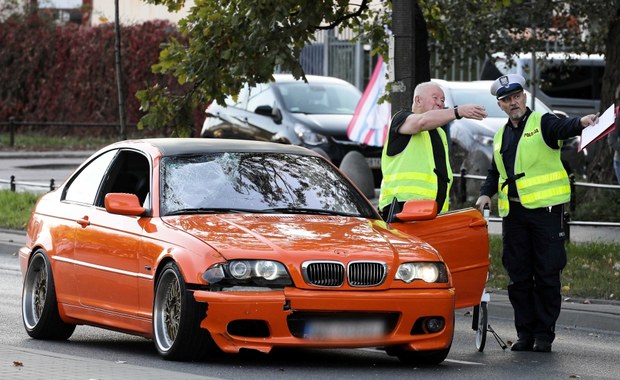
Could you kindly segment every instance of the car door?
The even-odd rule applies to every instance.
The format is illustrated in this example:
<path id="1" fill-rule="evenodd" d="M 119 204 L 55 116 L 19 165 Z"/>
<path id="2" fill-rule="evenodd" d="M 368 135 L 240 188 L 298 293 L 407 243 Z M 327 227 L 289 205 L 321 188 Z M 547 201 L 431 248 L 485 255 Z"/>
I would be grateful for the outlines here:
<path id="1" fill-rule="evenodd" d="M 456 293 L 456 308 L 463 308 L 479 304 L 482 293 L 486 283 L 489 263 L 489 254 L 488 233 L 486 221 L 478 210 L 470 208 L 440 214 L 435 218 L 431 220 L 408 222 L 391 222 L 392 227 L 409 234 L 417 236 L 430 244 L 441 254 L 451 273 Z"/>
<path id="2" fill-rule="evenodd" d="M 139 222 L 140 217 L 112 214 L 107 212 L 104 206 L 104 195 L 109 192 L 119 192 L 134 193 L 140 197 L 146 196 L 140 194 L 144 179 L 129 170 L 129 163 L 135 164 L 142 161 L 143 166 L 149 167 L 147 159 L 139 153 L 125 150 L 118 152 L 102 179 L 97 195 L 91 207 L 85 208 L 75 233 L 75 246 L 76 278 L 80 302 L 84 307 L 100 312 L 130 315 L 135 316 L 139 304 L 138 289 L 138 256 L 141 244 L 142 228 Z M 149 178 L 148 172 L 142 174 Z"/>

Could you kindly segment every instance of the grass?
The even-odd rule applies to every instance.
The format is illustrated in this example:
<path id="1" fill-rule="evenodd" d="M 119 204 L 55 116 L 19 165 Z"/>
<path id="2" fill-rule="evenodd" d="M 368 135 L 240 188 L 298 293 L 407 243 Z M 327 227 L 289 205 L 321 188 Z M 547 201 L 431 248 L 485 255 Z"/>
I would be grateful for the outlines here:
<path id="1" fill-rule="evenodd" d="M 7 190 L 0 190 L 0 228 L 20 230 L 24 230 L 25 229 L 33 208 L 40 195 L 28 193 L 18 193 Z"/>
<path id="2" fill-rule="evenodd" d="M 28 135 L 18 134 L 15 135 L 14 146 L 10 147 L 10 139 L 8 134 L 2 133 L 0 136 L 0 146 L 2 150 L 12 150 L 16 151 L 25 150 L 48 151 L 53 150 L 96 150 L 117 140 L 116 138 L 94 137 L 62 136 L 49 136 L 33 133 Z"/>
<path id="3" fill-rule="evenodd" d="M 620 298 L 620 245 L 608 243 L 567 243 L 568 264 L 562 274 L 563 292 L 564 297 L 577 297 L 614 300 Z M 6 190 L 0 190 L 0 228 L 20 230 L 24 230 L 33 208 L 39 196 L 28 193 L 17 193 Z M 501 254 L 502 246 L 501 237 L 493 235 L 489 239 L 490 253 L 490 274 L 487 284 L 490 289 L 505 289 L 509 281 L 501 262 Z"/>
<path id="4" fill-rule="evenodd" d="M 585 243 L 568 243 L 566 247 L 568 259 L 567 265 L 562 274 L 562 293 L 564 297 L 588 298 L 614 300 L 620 299 L 620 245 L 611 243 L 587 242 Z M 488 287 L 494 289 L 506 289 L 509 279 L 501 261 L 502 242 L 500 236 L 490 236 L 489 246 L 490 250 L 490 263 Z"/>

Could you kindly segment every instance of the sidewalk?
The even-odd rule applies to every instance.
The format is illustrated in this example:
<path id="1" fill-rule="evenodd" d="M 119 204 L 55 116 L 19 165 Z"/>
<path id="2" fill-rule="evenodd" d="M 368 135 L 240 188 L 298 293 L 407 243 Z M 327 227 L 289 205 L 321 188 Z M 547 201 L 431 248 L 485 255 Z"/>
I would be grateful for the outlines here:
<path id="1" fill-rule="evenodd" d="M 179 379 L 216 379 L 206 377 L 132 365 L 120 362 L 114 363 L 107 361 L 71 356 L 55 353 L 5 345 L 0 344 L 0 379 L 61 379 L 65 380 L 102 379 L 166 379 L 170 380 Z M 562 329 L 578 329 L 595 332 L 609 332 L 620 335 L 620 301 L 590 300 L 565 300 L 557 325 L 558 332 Z M 512 308 L 505 291 L 494 291 L 490 293 L 491 300 L 488 306 L 491 319 L 505 319 L 512 320 Z M 21 231 L 4 230 L 0 228 L 0 254 L 16 254 L 17 250 L 25 243 L 25 233 Z"/>

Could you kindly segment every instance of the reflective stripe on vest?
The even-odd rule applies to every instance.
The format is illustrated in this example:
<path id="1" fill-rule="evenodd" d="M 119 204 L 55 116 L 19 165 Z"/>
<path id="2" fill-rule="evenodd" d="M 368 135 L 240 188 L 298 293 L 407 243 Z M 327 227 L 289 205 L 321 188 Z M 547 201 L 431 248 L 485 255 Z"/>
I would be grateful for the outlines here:
<path id="1" fill-rule="evenodd" d="M 520 201 L 525 208 L 533 208 L 546 207 L 568 202 L 570 198 L 570 186 L 568 176 L 561 162 L 560 155 L 560 149 L 552 149 L 545 143 L 541 131 L 541 122 L 542 114 L 538 112 L 531 112 L 518 144 L 514 169 L 515 175 L 523 173 L 523 176 L 515 180 Z M 494 137 L 494 156 L 497 168 L 500 174 L 500 178 L 498 186 L 498 207 L 500 216 L 504 217 L 509 214 L 508 186 L 502 186 L 508 178 L 500 153 L 502 143 L 504 128 L 501 128 Z M 558 144 L 561 148 L 562 142 L 558 140 Z"/>

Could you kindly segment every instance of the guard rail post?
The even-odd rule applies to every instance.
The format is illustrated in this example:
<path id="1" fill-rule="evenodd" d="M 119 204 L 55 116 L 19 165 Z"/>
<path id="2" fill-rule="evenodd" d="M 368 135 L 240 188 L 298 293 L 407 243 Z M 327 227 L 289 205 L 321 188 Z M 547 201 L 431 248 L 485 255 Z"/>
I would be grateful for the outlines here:
<path id="1" fill-rule="evenodd" d="M 462 167 L 460 170 L 460 180 L 459 185 L 460 185 L 459 189 L 460 195 L 460 199 L 461 205 L 465 203 L 467 199 L 467 195 L 466 178 L 465 179 L 466 173 L 466 169 Z"/>
<path id="2" fill-rule="evenodd" d="M 15 133 L 16 125 L 15 118 L 13 117 L 9 117 L 9 145 L 10 147 L 14 147 L 15 141 Z"/>
<path id="3" fill-rule="evenodd" d="M 566 241 L 570 243 L 570 224 L 571 216 L 570 218 L 571 213 L 575 211 L 576 205 L 575 197 L 576 199 L 575 190 L 576 189 L 575 182 L 575 175 L 571 173 L 569 176 L 570 193 L 569 210 L 564 212 L 563 218 L 563 222 L 565 227 Z"/>
<path id="4" fill-rule="evenodd" d="M 10 180 L 10 190 L 11 192 L 15 192 L 16 190 L 15 176 L 13 175 L 11 175 Z"/>
<path id="5" fill-rule="evenodd" d="M 50 191 L 56 190 L 55 189 L 55 181 L 52 177 L 52 179 L 50 179 L 50 187 L 49 185 Z"/>

